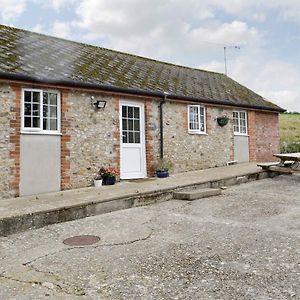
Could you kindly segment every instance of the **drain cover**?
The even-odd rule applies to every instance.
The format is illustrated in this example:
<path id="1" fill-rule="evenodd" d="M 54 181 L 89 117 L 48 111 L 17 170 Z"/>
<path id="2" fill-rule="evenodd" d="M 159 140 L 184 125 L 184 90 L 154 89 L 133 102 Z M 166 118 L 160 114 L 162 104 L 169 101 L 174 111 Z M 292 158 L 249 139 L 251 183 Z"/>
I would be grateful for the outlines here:
<path id="1" fill-rule="evenodd" d="M 100 237 L 91 235 L 82 235 L 80 236 L 76 236 L 68 238 L 63 241 L 64 244 L 71 246 L 80 246 L 91 245 L 98 242 L 100 239 Z"/>

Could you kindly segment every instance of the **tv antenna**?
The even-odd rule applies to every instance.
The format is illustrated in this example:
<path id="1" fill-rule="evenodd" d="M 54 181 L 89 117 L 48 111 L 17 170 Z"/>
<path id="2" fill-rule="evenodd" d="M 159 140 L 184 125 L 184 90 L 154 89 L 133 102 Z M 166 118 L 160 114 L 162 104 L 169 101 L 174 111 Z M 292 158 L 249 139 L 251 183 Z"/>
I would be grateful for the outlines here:
<path id="1" fill-rule="evenodd" d="M 227 77 L 227 49 L 236 49 L 240 50 L 241 47 L 239 46 L 224 46 L 224 60 L 225 74 Z"/>

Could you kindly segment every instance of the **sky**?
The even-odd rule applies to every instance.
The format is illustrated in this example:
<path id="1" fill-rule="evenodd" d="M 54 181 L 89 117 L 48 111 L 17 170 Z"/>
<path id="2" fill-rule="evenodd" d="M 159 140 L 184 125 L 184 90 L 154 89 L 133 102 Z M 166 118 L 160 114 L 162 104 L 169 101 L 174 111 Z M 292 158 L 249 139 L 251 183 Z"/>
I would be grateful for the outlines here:
<path id="1" fill-rule="evenodd" d="M 224 47 L 226 47 L 227 72 L 228 76 L 289 111 L 300 111 L 300 0 L 156 0 L 15 0 L 0 0 L 0 23 L 20 28 L 125 52 L 191 67 L 225 73 Z"/>

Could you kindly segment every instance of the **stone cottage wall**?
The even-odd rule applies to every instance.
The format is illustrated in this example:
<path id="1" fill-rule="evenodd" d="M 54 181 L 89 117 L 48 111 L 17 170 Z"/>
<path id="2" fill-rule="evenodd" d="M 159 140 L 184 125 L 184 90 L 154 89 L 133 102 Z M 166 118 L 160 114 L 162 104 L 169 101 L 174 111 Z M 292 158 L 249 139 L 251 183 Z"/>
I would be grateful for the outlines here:
<path id="1" fill-rule="evenodd" d="M 16 97 L 20 95 L 16 88 L 6 84 L 0 84 L 0 199 L 11 197 L 18 195 L 18 187 L 19 175 L 17 167 L 19 163 L 19 130 L 16 128 L 19 127 L 18 113 L 19 107 L 16 107 L 19 101 L 16 101 Z"/>
<path id="2" fill-rule="evenodd" d="M 95 93 L 91 93 L 76 91 L 71 91 L 64 95 L 64 101 L 68 103 L 64 113 L 64 120 L 66 124 L 62 138 L 65 136 L 66 148 L 65 152 L 68 154 L 64 159 L 69 170 L 63 170 L 69 178 L 69 184 L 63 188 L 75 188 L 89 186 L 92 182 L 93 177 L 96 171 L 102 166 L 107 166 L 119 168 L 119 114 L 118 110 L 119 100 L 116 98 L 105 96 Z M 96 109 L 91 104 L 91 95 L 97 99 L 101 98 L 107 102 L 105 109 Z"/>
<path id="3" fill-rule="evenodd" d="M 123 98 L 102 93 L 64 89 L 60 89 L 62 98 L 62 105 L 61 172 L 61 188 L 66 189 L 90 186 L 95 172 L 102 166 L 112 166 L 119 169 L 120 165 L 119 101 Z M 176 173 L 224 165 L 233 158 L 233 136 L 232 109 L 206 105 L 206 121 L 207 133 L 202 135 L 188 133 L 188 102 L 167 101 L 164 105 L 164 156 L 172 161 L 174 166 L 172 172 Z M 20 123 L 20 110 L 21 86 L 17 85 L 0 84 L 0 198 L 17 196 L 19 187 Z M 250 161 L 265 161 L 274 159 L 273 154 L 279 151 L 279 140 L 278 117 L 277 113 L 268 113 L 253 111 L 248 111 L 248 122 L 250 157 Z M 159 107 L 160 99 L 146 99 L 142 97 L 130 98 L 126 100 L 135 100 L 145 102 L 145 124 L 147 171 L 148 176 L 153 176 L 153 165 L 160 156 L 160 136 Z M 95 109 L 91 104 L 91 96 L 107 101 L 105 109 Z M 216 121 L 216 117 L 226 115 L 231 119 L 225 127 L 220 127 Z"/>
<path id="4" fill-rule="evenodd" d="M 231 119 L 233 110 L 206 106 L 206 124 L 207 130 L 206 134 L 190 134 L 188 131 L 188 103 L 168 102 L 164 106 L 164 156 L 173 162 L 173 172 L 176 173 L 212 167 L 224 165 L 231 159 L 232 143 L 232 121 L 222 128 L 217 124 L 216 117 L 226 115 Z"/>

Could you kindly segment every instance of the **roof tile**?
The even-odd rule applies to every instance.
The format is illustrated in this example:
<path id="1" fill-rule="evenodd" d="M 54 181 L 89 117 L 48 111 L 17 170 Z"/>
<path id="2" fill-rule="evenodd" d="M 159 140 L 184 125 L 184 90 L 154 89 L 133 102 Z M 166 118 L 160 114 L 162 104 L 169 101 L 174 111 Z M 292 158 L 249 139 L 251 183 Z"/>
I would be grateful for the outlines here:
<path id="1" fill-rule="evenodd" d="M 61 80 L 75 80 L 83 83 L 104 84 L 119 87 L 124 87 L 156 92 L 164 92 L 181 97 L 192 97 L 201 101 L 202 98 L 216 102 L 226 102 L 238 105 L 258 106 L 276 110 L 280 108 L 262 97 L 223 74 L 185 67 L 111 50 L 52 37 L 6 26 L 0 24 L 0 67 L 2 72 L 27 75 L 43 78 Z"/>

